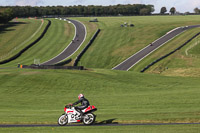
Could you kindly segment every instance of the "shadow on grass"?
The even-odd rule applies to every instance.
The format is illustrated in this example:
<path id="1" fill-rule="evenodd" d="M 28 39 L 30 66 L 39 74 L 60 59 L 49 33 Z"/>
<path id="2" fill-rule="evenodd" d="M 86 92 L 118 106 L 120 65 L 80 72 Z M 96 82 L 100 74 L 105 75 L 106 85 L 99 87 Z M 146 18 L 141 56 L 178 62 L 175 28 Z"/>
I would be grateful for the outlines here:
<path id="1" fill-rule="evenodd" d="M 104 120 L 100 122 L 94 124 L 97 125 L 103 125 L 114 124 L 118 124 L 118 122 L 112 122 L 118 118 L 114 118 L 112 119 Z"/>
<path id="2" fill-rule="evenodd" d="M 10 22 L 6 24 L 0 24 L 0 34 L 10 31 L 14 31 L 16 29 L 9 29 L 15 26 L 23 24 L 28 24 L 24 22 Z"/>

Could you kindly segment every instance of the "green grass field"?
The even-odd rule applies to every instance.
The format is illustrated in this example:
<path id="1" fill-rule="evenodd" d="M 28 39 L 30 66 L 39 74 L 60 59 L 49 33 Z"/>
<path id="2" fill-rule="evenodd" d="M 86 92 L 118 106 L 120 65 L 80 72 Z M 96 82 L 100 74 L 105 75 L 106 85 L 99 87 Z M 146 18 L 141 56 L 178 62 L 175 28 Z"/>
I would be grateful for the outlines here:
<path id="1" fill-rule="evenodd" d="M 15 66 L 19 63 L 24 65 L 29 65 L 34 63 L 34 59 L 40 59 L 40 63 L 44 62 L 54 57 L 64 50 L 70 43 L 74 36 L 74 27 L 73 25 L 68 23 L 68 22 L 63 21 L 54 19 L 50 19 L 52 23 L 44 37 L 36 44 L 30 49 L 28 50 L 17 59 L 8 63 L 2 66 Z"/>
<path id="2" fill-rule="evenodd" d="M 178 26 L 187 25 L 199 24 L 199 16 L 148 16 L 144 17 L 100 17 L 98 23 L 89 23 L 90 18 L 73 18 L 81 21 L 86 25 L 88 33 L 86 41 L 80 49 L 70 58 L 74 58 L 88 42 L 98 27 L 102 30 L 92 46 L 88 50 L 81 60 L 80 64 L 85 66 L 90 69 L 86 71 L 66 70 L 48 70 L 16 69 L 0 69 L 0 124 L 56 124 L 58 118 L 64 111 L 64 105 L 75 102 L 79 93 L 83 93 L 89 99 L 91 104 L 96 106 L 99 110 L 95 113 L 97 116 L 97 123 L 106 121 L 112 119 L 116 123 L 200 123 L 200 108 L 199 104 L 200 86 L 199 82 L 200 78 L 195 70 L 199 70 L 199 64 L 198 60 L 199 56 L 199 45 L 195 44 L 199 39 L 194 40 L 188 45 L 172 56 L 155 65 L 146 73 L 138 73 L 139 70 L 162 54 L 167 53 L 192 36 L 200 29 L 193 29 L 183 33 L 156 51 L 130 71 L 118 71 L 110 70 L 113 66 L 119 63 L 134 53 L 170 30 Z M 17 66 L 17 63 L 26 64 L 32 64 L 34 59 L 40 59 L 41 63 L 53 57 L 63 50 L 69 43 L 74 35 L 74 29 L 72 24 L 51 18 L 52 24 L 47 33 L 41 41 L 31 48 L 16 60 L 4 65 L 0 65 L 0 68 L 5 67 Z M 180 133 L 184 132 L 188 133 L 200 131 L 200 125 L 162 125 L 158 126 L 128 126 L 110 127 L 106 126 L 94 127 L 40 127 L 1 128 L 0 132 L 60 132 L 67 131 L 80 132 L 80 130 L 84 132 L 143 132 L 164 132 L 169 133 L 173 132 Z M 179 74 L 176 70 L 184 70 L 194 68 L 193 73 L 188 76 Z M 135 27 L 122 28 L 119 26 L 125 22 L 136 24 Z M 165 70 L 160 73 L 157 69 L 161 65 L 164 69 L 166 66 L 170 69 Z M 187 51 L 188 55 L 184 52 Z M 1 35 L 8 33 L 6 32 Z"/>
<path id="3" fill-rule="evenodd" d="M 11 67 L 15 66 L 19 63 L 25 65 L 29 65 L 34 63 L 34 59 L 39 59 L 41 64 L 43 62 L 44 62 L 54 57 L 60 53 L 63 49 L 67 47 L 70 43 L 74 36 L 75 29 L 73 25 L 67 22 L 54 19 L 50 19 L 52 23 L 48 31 L 42 39 L 35 45 L 30 49 L 23 54 L 17 59 L 11 62 L 0 66 L 7 67 Z M 85 21 L 81 22 L 85 25 L 88 33 L 87 34 L 85 42 L 81 45 L 80 49 L 70 57 L 65 60 L 72 58 L 73 62 L 68 65 L 73 65 L 74 60 L 81 51 L 88 43 L 96 31 L 97 30 L 97 26 L 96 24 L 92 24 L 87 21 Z"/>
<path id="4" fill-rule="evenodd" d="M 147 65 L 154 61 L 155 60 L 169 53 L 175 49 L 177 48 L 184 43 L 189 39 L 199 32 L 200 32 L 200 28 L 196 28 L 189 30 L 176 37 L 176 38 L 170 41 L 154 52 L 150 55 L 135 66 L 130 70 L 139 71 Z M 180 50 L 178 51 L 174 54 L 170 56 L 164 60 L 158 63 L 151 68 L 150 67 L 149 72 L 157 73 L 161 73 L 166 67 L 171 68 L 171 65 L 169 65 L 169 61 L 170 63 L 177 55 L 177 53 L 179 57 L 177 58 L 183 58 L 184 54 L 185 56 L 185 51 L 187 48 L 188 47 L 192 46 L 190 45 L 196 42 L 196 39 L 195 39 L 190 43 L 188 44 Z M 186 64 L 188 63 L 184 63 L 184 58 L 182 61 L 178 61 L 177 63 L 177 60 L 175 61 L 173 67 L 190 67 Z M 195 66 L 198 67 L 200 66 L 196 64 Z"/>
<path id="5" fill-rule="evenodd" d="M 85 40 L 78 50 L 71 56 L 66 59 L 66 60 L 71 59 L 73 60 L 68 64 L 65 65 L 72 66 L 76 58 L 79 54 L 89 42 L 93 35 L 94 35 L 98 28 L 97 24 L 93 23 L 90 23 L 86 18 L 86 20 L 83 18 L 78 18 L 80 19 L 75 18 L 71 17 L 73 18 L 68 18 L 70 19 L 77 20 L 83 24 L 85 25 L 87 32 Z"/>
<path id="6" fill-rule="evenodd" d="M 99 22 L 97 23 L 99 28 L 102 30 L 95 41 L 86 53 L 81 60 L 81 65 L 91 68 L 103 68 L 110 69 L 117 65 L 130 56 L 146 46 L 150 43 L 157 39 L 169 31 L 177 27 L 182 26 L 200 24 L 199 16 L 143 16 L 135 16 L 131 17 L 98 17 Z M 119 26 L 125 22 L 132 23 L 136 26 L 134 27 L 124 27 L 122 28 Z M 90 20 L 90 18 L 81 18 L 78 20 Z M 138 71 L 138 68 L 135 70 Z"/>
<path id="7" fill-rule="evenodd" d="M 124 123 L 165 123 L 178 122 L 182 123 L 187 122 L 200 122 L 199 111 L 200 109 L 199 104 L 200 100 L 199 97 L 200 93 L 199 88 L 199 78 L 170 77 L 148 74 L 144 74 L 133 72 L 128 72 L 96 69 L 89 71 L 52 70 L 40 70 L 18 69 L 1 69 L 0 72 L 0 107 L 0 124 L 57 124 L 57 118 L 63 113 L 63 109 L 66 104 L 76 101 L 78 93 L 83 93 L 89 99 L 91 104 L 95 105 L 99 109 L 95 113 L 97 116 L 97 122 L 102 122 L 107 120 L 114 119 L 113 122 Z M 174 130 L 181 130 L 182 126 L 185 130 L 192 131 L 200 130 L 200 125 L 194 125 L 188 126 L 180 125 L 174 126 L 171 125 L 167 126 L 132 126 L 124 128 L 116 127 L 121 131 L 127 131 L 140 129 L 139 130 L 144 131 L 149 130 L 155 132 L 172 127 L 171 133 Z M 59 131 L 66 129 L 78 131 L 74 128 L 57 128 L 51 127 L 41 128 L 33 128 L 33 132 L 36 130 L 47 132 L 53 128 Z M 108 127 L 93 127 L 91 128 L 98 130 L 108 131 Z M 16 131 L 18 128 L 9 128 L 7 131 Z M 31 128 L 19 128 L 19 131 L 24 130 L 31 130 Z M 113 129 L 109 132 L 114 132 L 116 128 L 109 127 L 109 128 Z M 91 129 L 85 129 L 90 132 L 91 132 Z M 78 127 L 79 130 L 82 127 Z M 0 129 L 4 131 L 6 129 Z"/>
<path id="8" fill-rule="evenodd" d="M 159 75 L 143 74 L 132 72 L 126 72 L 107 70 L 80 71 L 60 70 L 34 70 L 18 69 L 8 70 L 4 69 L 0 71 L 0 97 L 1 103 L 0 116 L 1 118 L 0 123 L 55 123 L 60 114 L 62 114 L 64 106 L 69 103 L 77 101 L 77 95 L 81 93 L 85 94 L 87 98 L 91 100 L 91 104 L 94 104 L 99 110 L 96 112 L 97 116 L 97 121 L 101 121 L 111 119 L 115 119 L 116 122 L 125 123 L 140 123 L 173 122 L 199 122 L 199 109 L 200 111 L 199 102 L 200 102 L 199 95 L 199 78 L 164 77 Z"/>
<path id="9" fill-rule="evenodd" d="M 185 76 L 194 77 L 199 77 L 200 75 L 199 70 L 200 62 L 199 64 L 200 59 L 199 52 L 199 46 L 198 37 L 196 38 L 185 46 L 183 48 L 167 58 L 159 62 L 150 68 L 147 72 L 150 73 L 155 73 L 164 75 L 169 76 L 180 76 L 187 77 Z M 188 38 L 190 38 L 196 34 L 196 33 L 200 32 L 200 28 L 196 28 L 188 31 L 181 35 L 177 37 L 152 54 L 147 58 L 145 59 L 134 68 L 139 71 L 139 68 L 145 67 L 145 65 L 150 64 L 153 60 L 157 59 L 162 56 L 168 53 L 176 48 L 188 40 Z"/>
<path id="10" fill-rule="evenodd" d="M 15 19 L 6 25 L 0 25 L 1 30 L 0 31 L 0 61 L 7 59 L 14 55 L 24 48 L 32 42 L 38 38 L 43 31 L 46 25 L 47 25 L 47 21 L 45 19 L 44 24 L 41 20 L 41 19 Z"/>

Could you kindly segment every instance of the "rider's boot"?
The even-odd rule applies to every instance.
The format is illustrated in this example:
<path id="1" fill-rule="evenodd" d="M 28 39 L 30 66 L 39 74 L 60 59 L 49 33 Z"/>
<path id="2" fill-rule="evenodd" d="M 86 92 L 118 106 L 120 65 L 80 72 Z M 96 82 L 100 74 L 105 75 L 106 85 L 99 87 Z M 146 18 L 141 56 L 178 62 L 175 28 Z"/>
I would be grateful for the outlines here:
<path id="1" fill-rule="evenodd" d="M 76 109 L 80 114 L 81 121 L 83 118 L 83 112 L 81 110 L 77 109 Z"/>
<path id="2" fill-rule="evenodd" d="M 83 117 L 83 113 L 80 109 L 80 117 L 82 121 L 83 119 L 84 115 Z"/>

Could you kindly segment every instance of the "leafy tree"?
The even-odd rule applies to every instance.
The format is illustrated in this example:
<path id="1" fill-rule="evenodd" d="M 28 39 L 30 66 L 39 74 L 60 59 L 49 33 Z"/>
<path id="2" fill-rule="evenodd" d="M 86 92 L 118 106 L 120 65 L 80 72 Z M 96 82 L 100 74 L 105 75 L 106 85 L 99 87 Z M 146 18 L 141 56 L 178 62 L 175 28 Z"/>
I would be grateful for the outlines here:
<path id="1" fill-rule="evenodd" d="M 13 12 L 11 8 L 0 8 L 0 23 L 7 23 L 11 20 L 13 19 Z"/>
<path id="2" fill-rule="evenodd" d="M 160 14 L 165 14 L 167 11 L 166 7 L 162 7 L 160 11 Z"/>
<path id="3" fill-rule="evenodd" d="M 198 9 L 197 6 L 194 10 L 195 13 L 198 14 L 200 13 L 200 9 Z"/>
<path id="4" fill-rule="evenodd" d="M 155 5 L 147 5 L 147 7 L 149 10 L 149 14 L 150 14 L 155 11 L 154 6 Z"/>
<path id="5" fill-rule="evenodd" d="M 176 11 L 175 7 L 172 7 L 170 10 L 171 15 L 174 15 Z"/>
<path id="6" fill-rule="evenodd" d="M 144 8 L 140 10 L 140 15 L 148 15 L 149 14 L 149 10 L 146 8 Z"/>

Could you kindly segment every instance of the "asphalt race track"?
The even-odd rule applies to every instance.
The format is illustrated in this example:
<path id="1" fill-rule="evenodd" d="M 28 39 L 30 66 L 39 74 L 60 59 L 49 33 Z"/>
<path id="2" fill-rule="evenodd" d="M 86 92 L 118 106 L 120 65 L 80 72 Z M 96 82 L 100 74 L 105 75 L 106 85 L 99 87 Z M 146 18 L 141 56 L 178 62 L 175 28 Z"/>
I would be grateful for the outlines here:
<path id="1" fill-rule="evenodd" d="M 181 27 L 177 28 L 169 32 L 160 38 L 155 41 L 150 45 L 147 46 L 141 50 L 124 61 L 118 65 L 111 69 L 118 70 L 125 70 L 127 71 L 135 65 L 144 58 L 163 45 L 177 36 L 187 30 L 193 28 L 200 27 L 200 25 L 193 25 L 195 26 L 191 26 Z"/>
<path id="2" fill-rule="evenodd" d="M 161 125 L 159 126 L 164 125 L 195 125 L 200 124 L 200 123 L 148 123 L 132 124 L 111 124 L 113 123 L 109 124 L 97 124 L 99 123 L 92 125 L 88 125 L 91 126 L 146 126 L 153 125 L 151 126 L 156 125 Z M 29 125 L 24 125 L 26 124 L 22 125 L 14 125 L 11 124 L 7 125 L 0 125 L 1 128 L 5 127 L 4 128 L 19 127 L 59 127 L 59 125 L 55 124 L 42 124 L 38 125 L 38 124 L 33 125 L 35 124 Z M 68 126 L 66 127 L 75 126 L 87 126 L 83 124 L 70 124 L 65 126 Z"/>
<path id="3" fill-rule="evenodd" d="M 75 52 L 77 51 L 84 41 L 86 36 L 86 29 L 84 25 L 80 22 L 79 21 L 71 20 L 68 19 L 68 21 L 69 21 L 75 26 L 76 32 L 75 30 L 75 35 L 73 39 L 69 45 L 69 46 L 64 49 L 60 54 L 53 58 L 48 61 L 45 62 L 40 65 L 53 65 L 57 63 L 62 61 L 70 56 Z"/>

